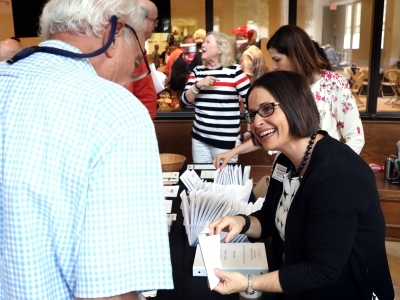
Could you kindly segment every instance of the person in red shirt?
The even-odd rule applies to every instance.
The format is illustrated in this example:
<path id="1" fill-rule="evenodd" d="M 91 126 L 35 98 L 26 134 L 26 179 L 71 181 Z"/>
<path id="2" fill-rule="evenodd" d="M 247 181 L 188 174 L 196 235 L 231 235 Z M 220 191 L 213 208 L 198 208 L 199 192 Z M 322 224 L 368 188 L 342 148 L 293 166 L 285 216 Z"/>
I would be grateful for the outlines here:
<path id="1" fill-rule="evenodd" d="M 152 119 L 155 119 L 156 115 L 157 107 L 157 95 L 152 79 L 151 74 L 149 74 L 141 80 L 131 83 L 129 89 L 143 104 L 147 108 Z M 148 0 L 139 0 L 138 2 L 139 4 L 145 12 L 145 20 L 143 25 L 145 37 L 146 40 L 150 38 L 152 33 L 154 29 L 158 24 L 158 11 L 156 5 L 152 1 Z M 147 70 L 146 62 L 144 60 L 147 60 L 147 53 L 144 53 L 144 58 L 139 67 L 135 68 L 134 73 L 146 72 Z"/>

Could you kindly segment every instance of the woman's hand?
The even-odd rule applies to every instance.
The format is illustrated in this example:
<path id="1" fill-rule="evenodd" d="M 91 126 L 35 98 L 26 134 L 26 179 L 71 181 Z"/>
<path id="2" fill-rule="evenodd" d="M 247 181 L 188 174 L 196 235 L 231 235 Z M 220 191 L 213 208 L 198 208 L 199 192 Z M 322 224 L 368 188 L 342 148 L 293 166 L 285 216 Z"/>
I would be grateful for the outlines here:
<path id="1" fill-rule="evenodd" d="M 206 77 L 196 82 L 196 86 L 199 90 L 200 89 L 204 87 L 212 86 L 215 83 L 213 82 L 219 81 L 219 79 L 213 76 L 206 76 Z"/>
<path id="2" fill-rule="evenodd" d="M 228 233 L 225 238 L 225 242 L 227 243 L 234 237 L 241 232 L 242 229 L 245 224 L 245 219 L 241 216 L 228 216 L 219 219 L 209 224 L 209 228 L 210 232 L 208 235 L 212 235 L 219 234 L 223 231 Z"/>
<path id="3" fill-rule="evenodd" d="M 232 150 L 229 150 L 229 151 L 218 154 L 217 155 L 213 160 L 213 164 L 217 170 L 219 168 L 222 170 L 226 165 L 232 158 L 235 155 Z M 222 160 L 222 164 L 221 162 Z"/>
<path id="4" fill-rule="evenodd" d="M 246 132 L 242 134 L 243 138 L 242 143 L 243 143 L 251 139 L 251 133 L 250 131 L 246 131 Z"/>
<path id="5" fill-rule="evenodd" d="M 214 271 L 216 276 L 220 279 L 220 281 L 216 287 L 213 289 L 221 294 L 228 294 L 241 292 L 246 290 L 247 288 L 248 282 L 248 278 L 242 274 L 241 273 L 233 272 L 226 272 L 218 268 L 217 267 Z"/>

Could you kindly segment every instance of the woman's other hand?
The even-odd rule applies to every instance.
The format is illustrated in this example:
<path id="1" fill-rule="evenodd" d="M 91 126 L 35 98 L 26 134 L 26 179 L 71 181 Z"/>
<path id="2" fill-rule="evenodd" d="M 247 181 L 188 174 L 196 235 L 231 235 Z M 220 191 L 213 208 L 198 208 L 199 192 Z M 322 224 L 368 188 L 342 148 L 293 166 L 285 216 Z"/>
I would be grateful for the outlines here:
<path id="1" fill-rule="evenodd" d="M 214 271 L 216 276 L 221 280 L 218 284 L 214 289 L 216 291 L 221 294 L 226 294 L 226 295 L 239 292 L 244 291 L 247 289 L 248 281 L 247 276 L 237 272 L 226 272 L 216 267 Z"/>
<path id="2" fill-rule="evenodd" d="M 228 216 L 219 219 L 209 224 L 210 235 L 220 234 L 223 231 L 228 233 L 225 238 L 225 242 L 228 243 L 234 237 L 242 231 L 243 227 L 245 224 L 245 219 L 241 216 Z"/>
<path id="3" fill-rule="evenodd" d="M 249 131 L 247 131 L 243 133 L 242 135 L 243 139 L 242 137 L 242 143 L 243 143 L 251 139 L 251 132 Z"/>
<path id="4" fill-rule="evenodd" d="M 196 82 L 196 87 L 200 89 L 206 87 L 211 86 L 217 81 L 219 81 L 219 79 L 213 76 L 206 76 L 206 77 Z"/>
<path id="5" fill-rule="evenodd" d="M 213 163 L 216 169 L 220 168 L 222 170 L 226 165 L 232 158 L 234 155 L 232 152 L 232 150 L 218 154 L 217 155 L 213 160 Z M 222 164 L 221 162 L 222 160 Z"/>

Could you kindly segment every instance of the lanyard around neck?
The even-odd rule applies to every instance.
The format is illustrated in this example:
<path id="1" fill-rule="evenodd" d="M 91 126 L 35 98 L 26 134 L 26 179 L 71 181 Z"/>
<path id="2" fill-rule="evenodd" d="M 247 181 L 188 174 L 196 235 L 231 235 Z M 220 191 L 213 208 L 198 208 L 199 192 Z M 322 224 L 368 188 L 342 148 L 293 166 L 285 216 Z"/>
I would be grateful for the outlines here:
<path id="1" fill-rule="evenodd" d="M 87 58 L 97 56 L 105 52 L 110 46 L 114 39 L 116 34 L 117 22 L 118 18 L 114 15 L 110 17 L 111 27 L 111 33 L 109 38 L 107 42 L 104 46 L 97 50 L 93 52 L 89 53 L 78 53 L 74 52 L 53 47 L 41 46 L 35 46 L 26 48 L 17 53 L 16 55 L 7 61 L 7 63 L 12 64 L 33 54 L 37 52 L 42 52 L 72 58 Z"/>

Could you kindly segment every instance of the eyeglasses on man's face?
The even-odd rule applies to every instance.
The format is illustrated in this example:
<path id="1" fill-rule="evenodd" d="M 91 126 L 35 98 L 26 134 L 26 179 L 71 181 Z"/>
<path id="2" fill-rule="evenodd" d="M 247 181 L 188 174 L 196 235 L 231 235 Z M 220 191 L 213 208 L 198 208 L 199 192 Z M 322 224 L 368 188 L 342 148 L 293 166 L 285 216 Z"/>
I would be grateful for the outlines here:
<path id="1" fill-rule="evenodd" d="M 132 31 L 134 35 L 139 46 L 140 52 L 141 50 L 143 60 L 145 61 L 145 66 L 146 64 L 147 71 L 138 73 L 133 73 L 131 79 L 132 82 L 141 80 L 149 74 L 151 73 L 151 72 L 147 59 L 145 58 L 145 54 L 142 48 L 135 30 L 129 25 L 125 23 L 125 25 L 124 26 Z"/>
<path id="2" fill-rule="evenodd" d="M 147 19 L 153 22 L 155 27 L 159 26 L 158 25 L 158 21 L 159 22 L 158 18 L 153 18 L 155 19 L 148 17 L 144 17 Z"/>
<path id="3" fill-rule="evenodd" d="M 262 117 L 267 117 L 273 114 L 274 112 L 275 106 L 279 105 L 279 103 L 277 102 L 273 102 L 271 103 L 264 103 L 255 111 L 250 111 L 244 115 L 245 118 L 247 123 L 252 124 L 254 121 L 256 114 L 260 115 Z"/>

